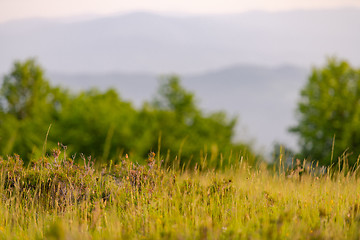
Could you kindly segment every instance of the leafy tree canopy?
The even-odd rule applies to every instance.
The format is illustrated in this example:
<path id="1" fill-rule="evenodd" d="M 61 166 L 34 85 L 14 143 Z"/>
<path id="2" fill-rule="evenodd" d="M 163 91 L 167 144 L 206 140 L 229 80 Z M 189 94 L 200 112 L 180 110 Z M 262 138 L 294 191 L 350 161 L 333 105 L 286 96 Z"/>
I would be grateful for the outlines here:
<path id="1" fill-rule="evenodd" d="M 1 92 L 4 104 L 3 109 L 7 112 L 13 114 L 17 119 L 21 120 L 34 114 L 35 107 L 42 106 L 46 103 L 50 94 L 50 88 L 47 80 L 44 79 L 43 70 L 39 65 L 38 66 L 33 58 L 23 63 L 19 62 L 15 62 L 14 67 L 10 74 L 5 75 Z"/>
<path id="2" fill-rule="evenodd" d="M 299 135 L 302 149 L 302 153 L 305 157 L 309 157 L 325 165 L 330 165 L 332 161 L 336 162 L 338 158 L 346 151 L 350 155 L 348 158 L 350 164 L 354 164 L 360 153 L 360 69 L 355 69 L 348 63 L 331 57 L 323 68 L 314 68 L 309 78 L 307 83 L 301 92 L 301 99 L 298 105 L 298 125 L 289 130 Z"/>
<path id="3" fill-rule="evenodd" d="M 24 62 L 16 62 L 10 74 L 5 76 L 0 95 L 0 155 L 18 153 L 26 160 L 39 157 L 44 154 L 51 154 L 45 151 L 45 143 L 48 149 L 55 148 L 60 142 L 68 146 L 67 151 L 68 155 L 79 154 L 90 155 L 98 160 L 106 161 L 110 159 L 116 159 L 123 153 L 128 153 L 132 156 L 141 159 L 147 155 L 149 150 L 156 151 L 160 148 L 168 155 L 168 164 L 171 165 L 174 158 L 181 167 L 185 164 L 192 166 L 199 164 L 220 168 L 222 159 L 228 159 L 224 165 L 238 160 L 236 153 L 246 154 L 253 163 L 257 159 L 246 144 L 234 144 L 232 141 L 236 119 L 228 118 L 226 114 L 222 112 L 203 114 L 196 104 L 194 94 L 183 88 L 178 77 L 173 76 L 162 82 L 159 88 L 158 95 L 152 104 L 144 104 L 143 108 L 139 110 L 135 109 L 131 103 L 122 100 L 118 93 L 112 89 L 102 92 L 95 89 L 71 94 L 67 91 L 58 87 L 52 87 L 44 77 L 44 71 L 33 58 Z M 50 134 L 46 136 L 50 125 Z"/>

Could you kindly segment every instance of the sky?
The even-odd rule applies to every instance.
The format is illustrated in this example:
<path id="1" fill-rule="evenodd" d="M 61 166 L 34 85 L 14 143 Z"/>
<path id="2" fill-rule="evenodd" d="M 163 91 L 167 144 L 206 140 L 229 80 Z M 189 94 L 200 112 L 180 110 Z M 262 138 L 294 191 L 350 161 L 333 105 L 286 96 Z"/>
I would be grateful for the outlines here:
<path id="1" fill-rule="evenodd" d="M 279 11 L 299 9 L 317 9 L 347 7 L 360 7 L 360 0 L 130 0 L 38 0 L 0 0 L 0 22 L 26 18 L 40 17 L 53 18 L 78 16 L 106 15 L 110 14 L 131 12 L 138 11 L 146 11 L 162 13 L 203 14 L 214 14 L 237 13 L 254 10 L 273 11 Z"/>

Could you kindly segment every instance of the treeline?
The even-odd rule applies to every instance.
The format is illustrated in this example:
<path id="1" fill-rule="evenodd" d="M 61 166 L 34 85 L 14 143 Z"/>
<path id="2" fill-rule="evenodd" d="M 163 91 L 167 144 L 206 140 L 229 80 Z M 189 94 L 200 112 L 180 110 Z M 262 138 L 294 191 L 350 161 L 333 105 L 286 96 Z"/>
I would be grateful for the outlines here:
<path id="1" fill-rule="evenodd" d="M 82 156 L 96 158 L 96 162 L 117 161 L 120 155 L 128 154 L 134 159 L 140 160 L 145 158 L 150 151 L 158 152 L 159 148 L 168 166 L 176 164 L 180 167 L 200 165 L 218 168 L 240 160 L 238 156 L 244 156 L 249 162 L 254 163 L 257 158 L 248 145 L 240 143 L 233 143 L 234 129 L 236 122 L 236 118 L 230 118 L 223 112 L 217 112 L 210 114 L 205 114 L 196 104 L 194 94 L 184 89 L 175 75 L 161 82 L 156 98 L 137 109 L 129 102 L 122 100 L 119 94 L 113 89 L 102 92 L 96 89 L 75 93 L 63 88 L 52 86 L 44 75 L 44 71 L 33 58 L 23 62 L 15 62 L 12 70 L 4 77 L 0 94 L 0 155 L 4 156 L 17 153 L 27 162 L 45 155 L 51 155 L 53 149 L 60 147 L 64 148 L 68 157 Z"/>

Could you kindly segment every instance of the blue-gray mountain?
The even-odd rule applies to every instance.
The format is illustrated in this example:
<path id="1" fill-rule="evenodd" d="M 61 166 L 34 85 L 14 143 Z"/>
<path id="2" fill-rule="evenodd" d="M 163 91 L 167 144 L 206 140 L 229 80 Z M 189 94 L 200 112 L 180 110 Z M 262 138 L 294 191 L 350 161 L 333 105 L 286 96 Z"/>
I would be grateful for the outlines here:
<path id="1" fill-rule="evenodd" d="M 6 72 L 15 59 L 22 59 L 35 55 L 47 70 L 63 72 L 139 72 L 166 73 L 170 72 L 191 73 L 230 66 L 236 64 L 257 64 L 269 66 L 276 66 L 282 64 L 291 64 L 307 67 L 313 64 L 323 63 L 325 56 L 337 55 L 356 65 L 360 64 L 359 44 L 360 40 L 360 9 L 340 9 L 336 10 L 291 11 L 270 13 L 266 12 L 252 12 L 230 15 L 185 16 L 179 17 L 142 13 L 127 14 L 81 21 L 38 19 L 14 21 L 0 24 L 0 73 Z"/>

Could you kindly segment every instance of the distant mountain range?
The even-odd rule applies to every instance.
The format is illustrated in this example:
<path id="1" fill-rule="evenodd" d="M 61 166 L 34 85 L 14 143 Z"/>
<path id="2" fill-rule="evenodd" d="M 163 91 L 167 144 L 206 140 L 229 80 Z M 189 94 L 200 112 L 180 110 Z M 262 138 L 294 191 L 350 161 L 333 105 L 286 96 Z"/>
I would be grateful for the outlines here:
<path id="1" fill-rule="evenodd" d="M 296 140 L 287 133 L 287 127 L 295 123 L 294 112 L 300 89 L 306 82 L 309 70 L 288 65 L 274 68 L 251 65 L 239 65 L 228 68 L 201 74 L 190 74 L 180 76 L 183 85 L 189 90 L 195 93 L 197 101 L 201 108 L 208 112 L 224 110 L 231 116 L 239 116 L 239 121 L 236 139 L 248 141 L 252 139 L 256 140 L 255 145 L 258 149 L 264 146 L 265 152 L 269 152 L 272 145 L 276 140 L 296 148 Z M 129 100 L 139 107 L 146 101 L 151 101 L 155 95 L 159 84 L 159 79 L 164 77 L 152 74 L 71 74 L 49 73 L 48 76 L 53 84 L 67 87 L 73 91 L 87 89 L 94 87 L 104 90 L 111 87 L 117 89 L 123 99 Z"/>
<path id="2" fill-rule="evenodd" d="M 230 66 L 236 64 L 256 64 L 268 66 L 277 66 L 283 64 L 290 64 L 306 67 L 324 62 L 325 57 L 335 55 L 347 59 L 356 65 L 360 64 L 359 44 L 360 40 L 360 9 L 353 9 L 289 11 L 285 12 L 251 12 L 228 15 L 211 15 L 178 17 L 145 13 L 134 13 L 84 20 L 73 21 L 42 19 L 30 19 L 7 22 L 0 24 L 0 73 L 6 72 L 15 59 L 22 59 L 35 55 L 47 70 L 62 72 L 83 72 L 87 73 L 106 72 L 136 72 L 167 73 L 171 72 L 184 73 L 193 73 Z"/>

